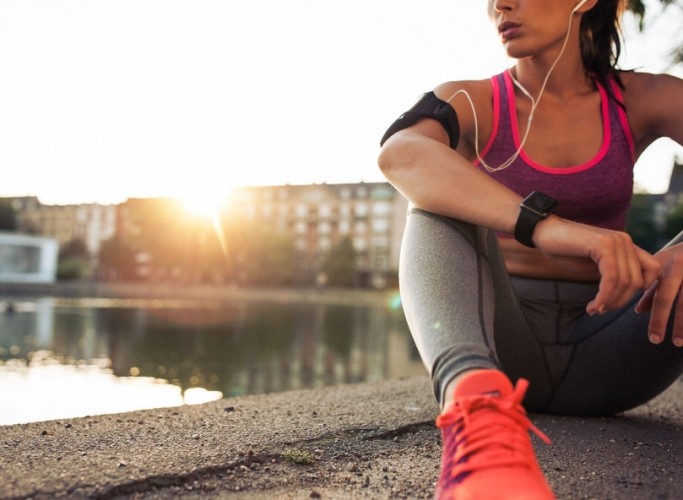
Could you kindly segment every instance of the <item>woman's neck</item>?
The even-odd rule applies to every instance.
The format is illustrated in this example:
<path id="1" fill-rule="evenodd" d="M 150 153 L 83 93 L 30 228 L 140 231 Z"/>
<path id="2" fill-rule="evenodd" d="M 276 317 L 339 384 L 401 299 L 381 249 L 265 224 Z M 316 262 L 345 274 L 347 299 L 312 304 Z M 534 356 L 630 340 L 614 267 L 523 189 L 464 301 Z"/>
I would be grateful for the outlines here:
<path id="1" fill-rule="evenodd" d="M 552 69 L 544 90 L 544 95 L 565 98 L 572 95 L 583 94 L 594 90 L 593 81 L 586 73 L 580 58 L 570 58 L 568 54 L 564 54 L 561 60 L 552 68 L 552 63 L 541 63 L 530 58 L 517 61 L 511 69 L 511 74 L 533 97 L 537 99 L 548 73 Z"/>

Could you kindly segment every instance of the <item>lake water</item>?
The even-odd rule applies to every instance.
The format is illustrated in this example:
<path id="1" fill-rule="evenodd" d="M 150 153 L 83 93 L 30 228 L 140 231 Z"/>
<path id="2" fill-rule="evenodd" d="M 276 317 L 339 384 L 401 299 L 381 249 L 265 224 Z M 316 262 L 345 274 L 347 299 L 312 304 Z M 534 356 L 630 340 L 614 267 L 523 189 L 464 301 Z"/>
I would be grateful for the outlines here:
<path id="1" fill-rule="evenodd" d="M 49 298 L 12 300 L 3 298 L 0 306 L 0 425 L 199 403 L 226 397 L 385 379 L 425 373 L 409 334 L 400 306 L 355 306 L 242 301 L 118 299 L 73 299 Z"/>

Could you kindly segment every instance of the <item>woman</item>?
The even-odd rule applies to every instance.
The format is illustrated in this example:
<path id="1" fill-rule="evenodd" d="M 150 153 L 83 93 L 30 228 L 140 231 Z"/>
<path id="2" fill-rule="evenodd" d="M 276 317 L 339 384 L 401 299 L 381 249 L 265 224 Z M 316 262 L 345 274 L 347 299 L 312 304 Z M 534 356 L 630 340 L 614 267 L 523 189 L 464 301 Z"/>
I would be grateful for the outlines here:
<path id="1" fill-rule="evenodd" d="M 489 80 L 449 82 L 436 88 L 392 125 L 384 138 L 379 163 L 387 179 L 412 202 L 402 246 L 400 277 L 402 298 L 408 323 L 421 355 L 432 376 L 435 393 L 443 409 L 436 422 L 442 431 L 444 450 L 437 495 L 443 498 L 553 498 L 532 451 L 528 430 L 537 431 L 527 419 L 524 410 L 575 415 L 608 415 L 641 405 L 668 387 L 683 371 L 683 301 L 678 301 L 683 285 L 683 246 L 676 240 L 653 256 L 638 247 L 623 230 L 633 188 L 633 162 L 657 137 L 668 137 L 683 144 L 683 81 L 672 76 L 618 71 L 619 22 L 624 0 L 489 0 L 488 9 L 507 53 L 518 61 L 511 69 Z"/>

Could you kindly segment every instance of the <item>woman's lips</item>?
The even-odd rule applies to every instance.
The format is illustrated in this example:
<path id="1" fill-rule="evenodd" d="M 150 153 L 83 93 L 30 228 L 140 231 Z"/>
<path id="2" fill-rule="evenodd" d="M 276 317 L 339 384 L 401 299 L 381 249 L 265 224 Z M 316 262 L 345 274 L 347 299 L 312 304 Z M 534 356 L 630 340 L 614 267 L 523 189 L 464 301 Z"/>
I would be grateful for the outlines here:
<path id="1" fill-rule="evenodd" d="M 502 23 L 498 26 L 498 30 L 501 37 L 503 41 L 509 40 L 517 36 L 519 33 L 521 26 L 520 24 L 508 21 Z"/>

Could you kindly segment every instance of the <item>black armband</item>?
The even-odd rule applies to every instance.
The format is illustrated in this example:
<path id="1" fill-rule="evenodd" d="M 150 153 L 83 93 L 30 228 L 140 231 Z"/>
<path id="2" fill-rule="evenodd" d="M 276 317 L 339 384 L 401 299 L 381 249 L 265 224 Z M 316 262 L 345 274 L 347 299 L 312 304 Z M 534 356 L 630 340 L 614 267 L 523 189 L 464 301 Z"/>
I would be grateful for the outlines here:
<path id="1" fill-rule="evenodd" d="M 387 139 L 397 132 L 413 125 L 423 118 L 430 118 L 439 122 L 448 134 L 451 148 L 455 149 L 458 144 L 460 133 L 460 129 L 457 116 L 451 105 L 437 97 L 432 91 L 424 94 L 416 104 L 408 111 L 402 114 L 388 129 L 385 133 L 380 142 L 381 147 Z"/>

